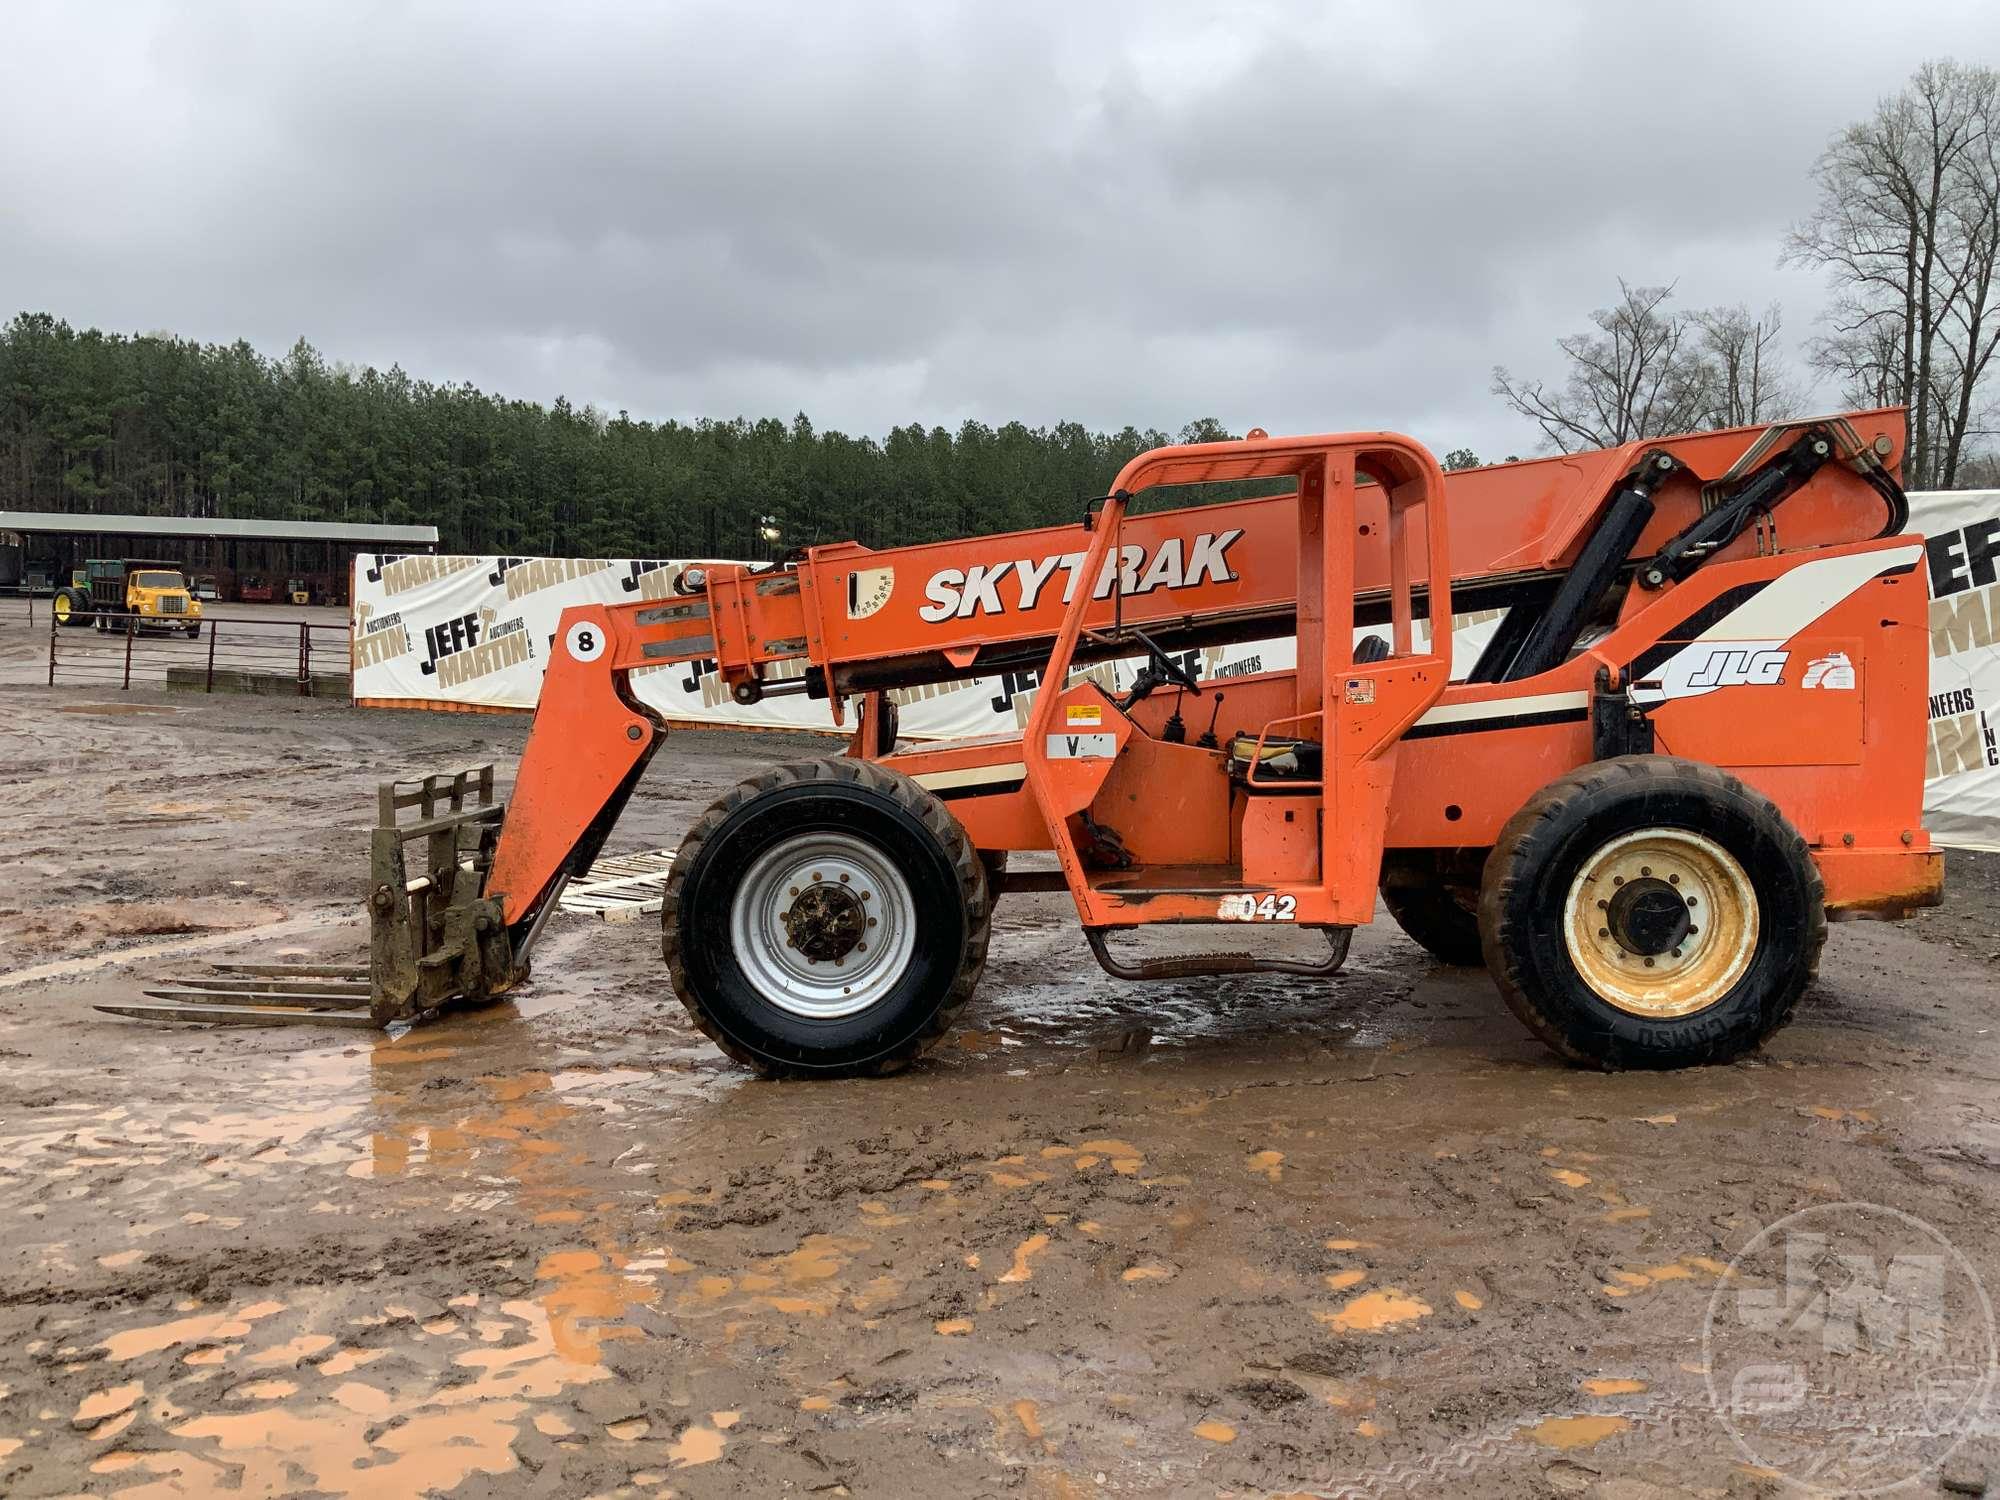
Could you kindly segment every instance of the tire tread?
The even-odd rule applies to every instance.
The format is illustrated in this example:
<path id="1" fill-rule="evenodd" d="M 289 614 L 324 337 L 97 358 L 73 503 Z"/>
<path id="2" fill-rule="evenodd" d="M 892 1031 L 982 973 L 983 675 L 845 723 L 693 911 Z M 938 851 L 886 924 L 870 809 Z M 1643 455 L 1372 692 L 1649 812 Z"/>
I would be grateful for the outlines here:
<path id="1" fill-rule="evenodd" d="M 1817 976 L 1827 930 L 1823 880 L 1806 842 L 1774 802 L 1713 764 L 1660 755 L 1635 755 L 1589 764 L 1553 782 L 1526 803 L 1502 829 L 1487 860 L 1479 904 L 1479 928 L 1486 962 L 1507 1005 L 1529 1030 L 1558 1055 L 1575 1064 L 1608 1069 L 1616 1065 L 1579 1043 L 1571 1029 L 1539 1003 L 1522 972 L 1519 958 L 1529 937 L 1514 930 L 1511 897 L 1572 812 L 1587 801 L 1631 796 L 1667 782 L 1694 782 L 1714 801 L 1734 805 L 1777 842 L 1785 857 L 1804 872 L 1807 883 L 1808 929 L 1803 935 L 1804 961 L 1790 975 L 1753 1038 L 1713 1037 L 1694 1045 L 1689 1063 L 1723 1062 L 1759 1044 L 1790 1021 L 1801 998 Z"/>
<path id="2" fill-rule="evenodd" d="M 848 756 L 781 763 L 741 782 L 712 803 L 680 843 L 663 895 L 663 951 L 672 988 L 698 1029 L 726 1055 L 768 1077 L 835 1076 L 841 1071 L 882 1076 L 901 1071 L 947 1034 L 977 988 L 985 966 L 990 936 L 992 904 L 985 867 L 965 830 L 939 799 L 908 777 L 872 762 Z M 730 1039 L 700 997 L 686 970 L 678 914 L 684 878 L 703 846 L 733 813 L 759 796 L 783 786 L 810 781 L 842 782 L 867 788 L 892 801 L 924 826 L 950 858 L 967 916 L 966 947 L 951 987 L 923 1029 L 888 1055 L 848 1070 L 810 1069 L 783 1064 L 750 1051 Z"/>

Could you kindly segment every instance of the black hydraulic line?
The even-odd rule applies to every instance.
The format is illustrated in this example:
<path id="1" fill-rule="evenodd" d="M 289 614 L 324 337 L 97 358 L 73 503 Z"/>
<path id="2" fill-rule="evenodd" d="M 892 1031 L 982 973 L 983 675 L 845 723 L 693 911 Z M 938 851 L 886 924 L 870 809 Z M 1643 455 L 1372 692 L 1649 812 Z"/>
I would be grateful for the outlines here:
<path id="1" fill-rule="evenodd" d="M 1902 534 L 1907 528 L 1909 519 L 1909 507 L 1907 495 L 1903 488 L 1879 466 L 1872 464 L 1862 471 L 1865 479 L 1883 497 L 1888 513 L 1888 519 L 1882 531 L 1878 533 L 1878 540 Z"/>
<path id="2" fill-rule="evenodd" d="M 1736 539 L 1758 514 L 1766 514 L 1801 487 L 1833 456 L 1833 442 L 1823 430 L 1814 428 L 1803 435 L 1782 454 L 1756 471 L 1742 486 L 1670 540 L 1637 573 L 1639 584 L 1650 591 L 1685 578 L 1716 552 Z"/>
<path id="3" fill-rule="evenodd" d="M 1654 512 L 1653 492 L 1682 465 L 1664 452 L 1648 452 L 1624 482 L 1545 609 L 1533 622 L 1512 659 L 1503 666 L 1495 662 L 1496 681 L 1518 681 L 1554 668 L 1564 662 L 1584 629 L 1594 618 Z"/>

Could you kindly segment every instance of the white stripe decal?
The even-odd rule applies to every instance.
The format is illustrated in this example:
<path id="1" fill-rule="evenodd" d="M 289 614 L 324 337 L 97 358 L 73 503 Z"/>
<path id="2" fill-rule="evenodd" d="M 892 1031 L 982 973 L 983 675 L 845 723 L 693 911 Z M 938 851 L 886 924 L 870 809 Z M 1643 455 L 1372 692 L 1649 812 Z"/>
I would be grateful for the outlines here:
<path id="1" fill-rule="evenodd" d="M 1823 559 L 1802 564 L 1779 576 L 1756 595 L 1697 636 L 1696 641 L 1728 640 L 1785 642 L 1873 579 L 1898 567 L 1916 562 L 1922 555 L 1922 547 L 1912 547 Z"/>
<path id="2" fill-rule="evenodd" d="M 1504 699 L 1469 702 L 1438 706 L 1424 714 L 1416 723 L 1426 726 L 1488 720 L 1500 720 L 1548 712 L 1588 709 L 1589 693 L 1579 691 L 1543 694 Z"/>
<path id="3" fill-rule="evenodd" d="M 1923 555 L 1921 546 L 1821 559 L 1794 567 L 1681 647 L 1632 685 L 1632 699 L 1647 706 L 1703 695 L 1724 687 L 1754 685 L 1769 686 L 1781 681 L 1788 659 L 1786 643 L 1861 588 L 1892 569 L 1914 564 Z"/>
<path id="4" fill-rule="evenodd" d="M 918 774 L 913 779 L 920 785 L 932 791 L 967 787 L 1025 779 L 1025 762 L 975 767 Z"/>

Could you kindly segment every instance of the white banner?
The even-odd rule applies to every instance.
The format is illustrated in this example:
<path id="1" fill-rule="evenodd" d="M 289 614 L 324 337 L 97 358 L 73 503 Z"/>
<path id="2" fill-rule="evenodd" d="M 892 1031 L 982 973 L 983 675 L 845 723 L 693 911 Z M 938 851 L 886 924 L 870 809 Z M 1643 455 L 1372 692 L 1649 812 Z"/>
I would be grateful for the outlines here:
<path id="1" fill-rule="evenodd" d="M 353 698 L 362 703 L 532 709 L 538 697 L 551 639 L 562 610 L 577 603 L 668 599 L 685 561 L 426 556 L 380 557 L 363 554 L 355 558 L 353 598 Z M 835 731 L 829 704 L 803 696 L 774 696 L 748 709 L 733 703 L 717 671 L 686 663 L 631 673 L 636 696 L 672 722 Z M 1032 697 L 1033 673 L 1012 674 L 895 692 L 903 735 L 920 739 L 988 733 L 1023 723 Z M 1203 674 L 1213 676 L 1234 660 L 1237 673 L 1291 663 L 1291 642 L 1284 642 L 1282 663 L 1254 648 L 1204 652 Z"/>
<path id="2" fill-rule="evenodd" d="M 1912 524 L 1927 537 L 1930 592 L 1931 664 L 1925 825 L 1940 844 L 2000 852 L 2000 697 L 2000 580 L 1996 580 L 1996 564 L 2000 562 L 2000 490 L 1912 494 Z"/>
<path id="3" fill-rule="evenodd" d="M 684 562 L 654 559 L 578 559 L 360 555 L 355 561 L 353 620 L 353 697 L 362 703 L 531 710 L 537 700 L 553 632 L 562 610 L 575 603 L 668 599 Z M 1932 650 L 1926 826 L 1947 846 L 2000 850 L 2000 749 L 1989 713 L 2000 714 L 2000 491 L 1912 494 L 1912 523 L 1928 540 Z M 802 695 L 773 697 L 746 709 L 731 701 L 717 673 L 685 664 L 633 672 L 636 695 L 672 722 L 833 731 L 829 705 Z M 896 692 L 902 734 L 919 740 L 1018 730 L 1033 701 L 1036 673 L 1023 672 Z M 1295 643 L 1285 640 L 1195 652 L 1203 680 L 1292 667 Z M 1457 620 L 1459 671 L 1469 667 L 1497 617 L 1492 613 Z M 1123 663 L 1094 669 L 1115 692 L 1130 684 L 1133 667 Z"/>

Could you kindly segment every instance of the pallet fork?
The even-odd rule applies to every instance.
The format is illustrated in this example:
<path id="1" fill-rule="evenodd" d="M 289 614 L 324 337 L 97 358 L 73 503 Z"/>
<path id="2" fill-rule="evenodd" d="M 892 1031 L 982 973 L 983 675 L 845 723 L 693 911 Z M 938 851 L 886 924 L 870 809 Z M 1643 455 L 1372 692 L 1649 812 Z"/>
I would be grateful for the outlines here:
<path id="1" fill-rule="evenodd" d="M 487 765 L 384 784 L 378 789 L 378 822 L 371 835 L 369 909 L 371 934 L 369 965 L 217 964 L 207 975 L 144 991 L 150 1003 L 100 1004 L 99 1010 L 139 1018 L 230 1024 L 342 1024 L 394 1029 L 431 1016 L 455 998 L 496 998 L 527 975 L 526 952 L 542 924 L 532 925 L 517 950 L 501 920 L 500 904 L 481 895 L 506 808 L 495 796 L 495 767 Z M 407 845 L 422 843 L 425 873 L 410 878 Z"/>

